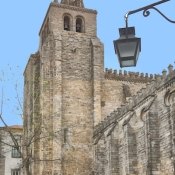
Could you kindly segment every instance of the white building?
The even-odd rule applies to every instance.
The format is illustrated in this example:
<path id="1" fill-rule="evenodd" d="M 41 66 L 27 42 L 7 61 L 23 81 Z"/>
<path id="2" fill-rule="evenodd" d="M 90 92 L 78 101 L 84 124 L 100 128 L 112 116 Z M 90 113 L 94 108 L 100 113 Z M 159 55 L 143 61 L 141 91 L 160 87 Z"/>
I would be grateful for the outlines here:
<path id="1" fill-rule="evenodd" d="M 22 175 L 21 164 L 21 160 L 22 162 L 21 156 L 17 149 L 14 146 L 13 148 L 14 142 L 12 141 L 12 137 L 10 135 L 9 130 L 17 140 L 19 145 L 21 146 L 22 141 L 23 127 L 18 125 L 12 125 L 14 126 L 4 127 L 0 127 L 0 175 Z"/>

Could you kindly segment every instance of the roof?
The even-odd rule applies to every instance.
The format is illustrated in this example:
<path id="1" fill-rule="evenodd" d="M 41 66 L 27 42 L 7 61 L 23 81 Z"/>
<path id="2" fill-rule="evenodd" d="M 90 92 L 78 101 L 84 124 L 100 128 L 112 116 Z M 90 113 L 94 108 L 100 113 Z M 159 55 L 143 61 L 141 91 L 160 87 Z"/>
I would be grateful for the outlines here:
<path id="1" fill-rule="evenodd" d="M 18 131 L 22 132 L 23 128 L 23 126 L 21 125 L 13 125 L 5 127 L 0 127 L 0 129 L 4 130 L 5 131 L 9 131 L 7 130 L 12 131 L 16 131 L 14 132 Z"/>
<path id="2" fill-rule="evenodd" d="M 18 128 L 23 129 L 23 126 L 22 125 L 12 125 L 12 126 L 8 126 L 7 128 L 19 129 Z M 6 127 L 5 127 L 6 128 Z"/>

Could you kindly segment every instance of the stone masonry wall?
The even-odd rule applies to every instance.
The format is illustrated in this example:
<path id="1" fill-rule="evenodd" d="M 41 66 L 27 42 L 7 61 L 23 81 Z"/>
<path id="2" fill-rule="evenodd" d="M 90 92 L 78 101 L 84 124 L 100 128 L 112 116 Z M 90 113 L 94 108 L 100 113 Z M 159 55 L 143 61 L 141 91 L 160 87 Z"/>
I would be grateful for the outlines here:
<path id="1" fill-rule="evenodd" d="M 91 173 L 93 164 L 93 139 L 92 139 L 94 123 L 101 121 L 101 83 L 103 76 L 104 64 L 103 49 L 103 45 L 97 37 L 96 39 L 96 11 L 85 9 L 83 10 L 75 7 L 71 7 L 61 4 L 51 3 L 40 32 L 41 40 L 40 44 L 41 66 L 41 93 L 41 97 L 43 125 L 42 134 L 53 133 L 57 136 L 49 141 L 43 139 L 41 146 L 42 151 L 41 158 L 59 160 L 51 162 L 43 162 L 41 166 L 42 172 L 44 174 L 52 173 L 56 175 L 58 174 L 71 175 L 76 173 L 85 175 Z M 77 17 L 81 17 L 84 21 L 84 33 L 75 33 L 75 22 Z M 71 31 L 63 31 L 63 23 L 64 15 L 69 15 L 71 20 Z M 42 35 L 44 29 L 44 38 Z"/>
<path id="2" fill-rule="evenodd" d="M 41 84 L 40 88 L 41 94 L 40 101 L 41 105 L 42 125 L 42 132 L 41 137 L 44 137 L 41 141 L 40 149 L 42 150 L 40 156 L 41 160 L 47 160 L 41 162 L 40 173 L 44 175 L 53 173 L 57 174 L 61 174 L 61 165 L 60 161 L 61 157 L 62 132 L 61 127 L 61 91 L 62 91 L 60 87 L 61 81 L 61 75 L 57 72 L 60 72 L 60 65 L 61 61 L 57 60 L 60 56 L 58 49 L 62 46 L 58 44 L 61 42 L 58 35 L 56 39 L 52 33 L 50 33 L 45 40 L 40 51 L 41 65 L 40 71 L 41 79 Z M 58 53 L 55 58 L 56 51 Z"/>
<path id="3" fill-rule="evenodd" d="M 39 82 L 41 78 L 40 73 L 40 67 L 39 69 L 40 63 L 40 56 L 38 51 L 37 53 L 33 54 L 31 54 L 26 68 L 24 72 L 25 81 L 24 84 L 24 120 L 23 125 L 25 129 L 23 130 L 23 134 L 25 135 L 24 139 L 24 143 L 29 140 L 32 136 L 32 142 L 34 141 L 33 145 L 30 144 L 30 147 L 33 151 L 33 159 L 38 160 L 40 159 L 40 154 L 39 150 L 40 146 L 40 129 L 42 129 L 37 127 L 39 127 L 41 123 L 40 112 L 40 84 Z M 35 164 L 31 164 L 32 168 L 32 173 L 39 174 L 40 168 L 40 162 L 35 160 Z M 23 147 L 23 153 L 26 157 L 27 151 L 26 147 Z M 38 140 L 36 141 L 33 140 Z"/>
<path id="4" fill-rule="evenodd" d="M 118 153 L 116 153 L 119 164 L 115 163 L 119 171 L 114 173 L 110 173 L 109 168 L 112 163 L 110 156 L 106 156 L 106 161 L 109 165 L 104 167 L 106 168 L 102 174 L 115 175 L 143 174 L 144 175 L 174 175 L 174 114 L 174 110 L 175 106 L 174 102 L 175 92 L 175 70 L 172 69 L 172 65 L 168 66 L 169 72 L 167 76 L 165 69 L 162 76 L 158 75 L 155 80 L 153 79 L 150 84 L 147 85 L 145 89 L 140 90 L 136 95 L 129 99 L 127 103 L 117 110 L 115 110 L 112 114 L 99 124 L 95 127 L 94 136 L 95 140 L 94 144 L 100 145 L 105 147 L 105 150 L 109 155 L 112 154 L 111 145 L 116 142 L 108 142 L 108 145 L 100 143 L 100 136 L 103 135 L 105 136 L 104 140 L 109 140 L 112 133 L 117 136 L 115 140 L 119 140 L 119 146 Z M 99 161 L 95 159 L 97 163 Z"/>
<path id="5" fill-rule="evenodd" d="M 92 72 L 91 67 L 92 61 L 90 42 L 91 41 L 89 37 L 85 35 L 80 37 L 79 34 L 71 35 L 66 33 L 63 37 L 63 52 L 62 57 L 64 61 L 62 64 L 62 89 L 63 87 L 62 96 L 62 127 L 67 129 L 66 140 L 62 148 L 63 159 L 67 159 L 67 162 L 63 162 L 64 166 L 64 171 L 63 169 L 65 175 L 71 175 L 73 171 L 75 173 L 88 174 L 92 168 L 93 153 L 92 150 L 92 137 L 93 117 L 92 113 L 93 109 L 92 102 L 93 104 L 92 87 L 92 81 L 91 83 Z M 76 53 L 72 52 L 69 42 L 73 42 L 76 49 Z"/>
<path id="6" fill-rule="evenodd" d="M 120 81 L 108 80 L 106 79 L 103 84 L 103 88 L 102 103 L 102 119 L 103 119 L 107 116 L 112 112 L 113 112 L 115 105 L 115 108 L 119 107 L 126 102 L 126 98 L 125 98 L 123 90 L 123 86 L 124 84 L 129 86 L 130 87 L 131 95 L 132 96 L 141 89 L 145 87 L 147 85 L 144 83 L 136 83 Z"/>
<path id="7" fill-rule="evenodd" d="M 55 1 L 49 7 L 39 33 L 40 37 L 39 54 L 39 58 L 36 69 L 33 67 L 36 60 L 31 58 L 26 68 L 25 77 L 26 82 L 36 71 L 36 75 L 41 77 L 34 85 L 41 93 L 38 101 L 33 104 L 33 99 L 35 95 L 32 91 L 33 84 L 25 82 L 25 111 L 26 115 L 32 110 L 37 112 L 33 119 L 40 113 L 42 124 L 41 135 L 42 139 L 33 146 L 35 152 L 40 152 L 36 157 L 45 160 L 32 167 L 32 173 L 36 173 L 42 175 L 71 175 L 75 174 L 84 175 L 96 174 L 105 175 L 124 175 L 135 174 L 151 175 L 155 174 L 160 175 L 166 174 L 173 175 L 175 160 L 174 139 L 175 135 L 174 128 L 174 97 L 172 89 L 174 81 L 174 72 L 170 65 L 168 76 L 164 70 L 162 76 L 158 75 L 155 76 L 136 72 L 116 71 L 106 69 L 104 73 L 104 46 L 97 37 L 96 22 L 97 11 L 61 4 Z M 78 17 L 82 19 L 83 25 L 82 33 L 76 33 L 76 20 Z M 70 20 L 70 31 L 64 31 L 64 17 L 66 14 Z M 30 122 L 28 118 L 25 122 L 30 129 Z M 40 103 L 40 109 L 37 108 L 37 103 Z M 93 137 L 95 141 L 93 147 Z"/>
<path id="8" fill-rule="evenodd" d="M 102 89 L 102 103 L 101 101 L 102 109 L 102 119 L 103 119 L 107 116 L 112 112 L 113 112 L 115 106 L 115 109 L 118 108 L 128 100 L 128 98 L 133 96 L 134 95 L 143 88 L 145 88 L 147 83 L 150 82 L 153 77 L 151 74 L 149 78 L 147 73 L 144 75 L 142 72 L 139 76 L 139 73 L 123 71 L 122 73 L 121 69 L 117 75 L 117 70 L 112 71 L 112 69 L 108 70 L 109 69 L 106 69 L 104 75 L 105 79 L 103 80 Z"/>
<path id="9" fill-rule="evenodd" d="M 3 137 L 3 132 L 0 128 L 0 173 L 1 175 L 5 175 L 5 158 L 2 151 L 3 151 L 1 139 L 3 141 L 4 140 Z"/>

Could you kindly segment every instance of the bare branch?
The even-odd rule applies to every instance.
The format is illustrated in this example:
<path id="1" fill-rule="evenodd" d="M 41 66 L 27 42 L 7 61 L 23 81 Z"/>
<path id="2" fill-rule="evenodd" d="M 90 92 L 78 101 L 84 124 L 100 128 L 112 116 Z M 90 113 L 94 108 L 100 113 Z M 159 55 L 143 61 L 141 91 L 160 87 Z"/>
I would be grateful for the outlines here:
<path id="1" fill-rule="evenodd" d="M 20 100 L 19 97 L 17 89 L 17 83 L 15 86 L 15 89 L 17 97 L 18 102 L 22 111 L 23 111 L 23 108 Z"/>
<path id="2" fill-rule="evenodd" d="M 9 144 L 5 142 L 4 143 L 1 139 L 1 143 L 2 143 L 11 147 L 14 147 L 14 145 Z"/>
<path id="3" fill-rule="evenodd" d="M 2 110 L 3 112 L 2 108 L 3 110 L 3 97 L 4 95 L 3 90 L 3 86 L 2 88 L 2 92 L 1 105 L 1 111 L 0 115 L 2 115 Z"/>
<path id="4" fill-rule="evenodd" d="M 37 131 L 36 129 L 33 135 L 30 139 L 27 146 L 29 146 L 32 142 L 32 140 L 36 135 L 39 131 L 41 126 L 41 122 L 40 121 L 39 128 L 38 126 Z"/>

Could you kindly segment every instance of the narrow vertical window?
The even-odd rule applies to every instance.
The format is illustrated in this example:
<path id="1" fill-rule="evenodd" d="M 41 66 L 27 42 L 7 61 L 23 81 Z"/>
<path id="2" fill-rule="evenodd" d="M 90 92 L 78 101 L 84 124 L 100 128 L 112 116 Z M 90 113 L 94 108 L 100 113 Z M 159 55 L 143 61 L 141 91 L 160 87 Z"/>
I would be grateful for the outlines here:
<path id="1" fill-rule="evenodd" d="M 21 156 L 19 151 L 14 147 L 12 147 L 12 158 L 20 158 Z"/>
<path id="2" fill-rule="evenodd" d="M 66 128 L 64 128 L 64 143 L 66 143 L 67 139 L 67 133 L 68 129 Z"/>
<path id="3" fill-rule="evenodd" d="M 64 30 L 65 30 L 69 31 L 70 29 L 70 18 L 67 16 L 65 16 L 64 19 Z"/>
<path id="4" fill-rule="evenodd" d="M 14 169 L 12 170 L 11 171 L 11 175 L 20 175 L 20 169 Z"/>
<path id="5" fill-rule="evenodd" d="M 76 23 L 76 32 L 77 32 L 81 33 L 82 31 L 82 20 L 79 18 L 77 18 Z"/>

